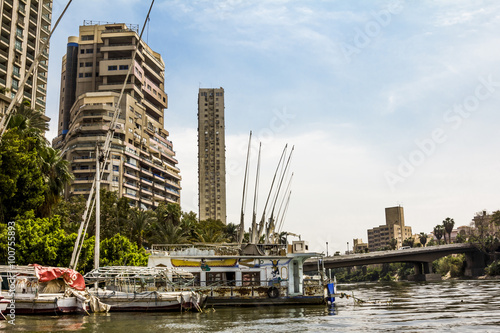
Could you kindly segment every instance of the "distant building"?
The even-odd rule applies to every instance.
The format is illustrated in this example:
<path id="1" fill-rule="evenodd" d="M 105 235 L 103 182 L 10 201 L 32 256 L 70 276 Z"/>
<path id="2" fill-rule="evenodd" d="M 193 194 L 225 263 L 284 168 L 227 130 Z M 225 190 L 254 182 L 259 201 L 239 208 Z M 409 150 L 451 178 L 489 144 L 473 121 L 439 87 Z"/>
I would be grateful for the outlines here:
<path id="1" fill-rule="evenodd" d="M 473 232 L 478 236 L 482 238 L 488 235 L 492 235 L 497 234 L 500 230 L 500 226 L 499 226 L 492 222 L 493 215 L 489 214 L 485 211 L 480 212 L 475 215 L 473 219 L 471 225 L 474 229 Z"/>
<path id="2" fill-rule="evenodd" d="M 411 227 L 405 226 L 403 206 L 385 208 L 386 224 L 368 230 L 368 243 L 370 251 L 376 251 L 386 247 L 390 247 L 391 239 L 396 239 L 396 248 L 400 248 L 404 240 L 412 237 L 412 231 Z"/>
<path id="3" fill-rule="evenodd" d="M 209 88 L 200 88 L 198 98 L 198 169 L 199 191 L 199 220 L 205 220 L 210 219 L 219 220 L 226 224 L 226 188 L 225 147 L 224 97 L 224 90 L 222 87 L 217 89 Z"/>
<path id="4" fill-rule="evenodd" d="M 164 127 L 164 110 L 168 104 L 167 95 L 164 91 L 164 63 L 160 54 L 156 53 L 143 41 L 139 39 L 137 26 L 128 26 L 124 24 L 95 24 L 91 22 L 86 22 L 79 30 L 79 36 L 68 37 L 67 52 L 62 61 L 58 135 L 53 141 L 53 146 L 62 150 L 65 158 L 70 162 L 70 168 L 75 178 L 67 189 L 66 195 L 79 194 L 88 195 L 95 175 L 96 155 L 96 145 L 102 146 L 106 138 L 126 75 L 130 69 L 130 74 L 120 104 L 120 114 L 113 135 L 109 160 L 101 182 L 101 187 L 117 192 L 119 196 L 128 198 L 131 206 L 146 209 L 157 207 L 160 202 L 180 203 L 180 178 L 172 142 L 168 138 L 169 133 Z M 137 51 L 132 61 L 132 56 L 135 49 Z"/>
<path id="5" fill-rule="evenodd" d="M 46 0 L 6 0 L 0 2 L 0 24 L 1 28 L 0 45 L 0 117 L 5 111 L 18 91 L 21 83 L 25 77 L 26 73 L 33 63 L 42 46 L 49 35 L 51 30 L 52 6 L 52 1 Z M 22 99 L 28 100 L 31 104 L 31 108 L 39 110 L 45 114 L 49 48 L 40 54 L 39 62 L 25 84 Z"/>
<path id="6" fill-rule="evenodd" d="M 368 249 L 368 243 L 365 243 L 361 240 L 363 239 L 353 239 L 353 252 L 356 253 L 365 252 L 366 249 Z"/>

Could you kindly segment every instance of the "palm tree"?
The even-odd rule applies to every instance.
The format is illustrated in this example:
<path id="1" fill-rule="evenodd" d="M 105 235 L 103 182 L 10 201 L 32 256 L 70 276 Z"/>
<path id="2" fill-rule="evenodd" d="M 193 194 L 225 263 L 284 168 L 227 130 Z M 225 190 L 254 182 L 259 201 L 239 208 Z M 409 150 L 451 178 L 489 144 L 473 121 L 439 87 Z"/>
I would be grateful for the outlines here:
<path id="1" fill-rule="evenodd" d="M 11 117 L 7 126 L 7 129 L 12 130 L 17 129 L 23 138 L 31 137 L 35 139 L 35 146 L 30 148 L 39 148 L 48 145 L 48 141 L 45 139 L 44 134 L 49 129 L 49 125 L 42 112 L 30 108 L 29 102 L 25 101 L 17 107 Z"/>
<path id="2" fill-rule="evenodd" d="M 188 242 L 188 238 L 186 232 L 179 225 L 175 225 L 166 221 L 162 220 L 157 220 L 152 226 L 151 230 L 152 234 L 150 241 L 152 242 L 166 244 L 184 244 Z"/>
<path id="3" fill-rule="evenodd" d="M 448 235 L 448 242 L 450 245 L 451 241 L 451 233 L 453 230 L 454 224 L 454 220 L 451 218 L 447 217 L 443 222 L 443 226 L 445 230 Z M 445 240 L 446 242 L 446 238 L 445 236 Z"/>
<path id="4" fill-rule="evenodd" d="M 152 224 L 157 220 L 152 211 L 148 211 L 136 209 L 132 209 L 130 213 L 129 219 L 128 221 L 130 225 L 132 237 L 136 238 L 136 242 L 139 248 L 143 247 L 144 239 L 144 235 L 150 228 Z"/>
<path id="5" fill-rule="evenodd" d="M 420 243 L 425 247 L 425 245 L 427 242 L 427 235 L 423 232 L 421 232 L 419 236 Z"/>
<path id="6" fill-rule="evenodd" d="M 393 238 L 392 238 L 389 243 L 389 245 L 392 250 L 396 250 L 397 245 L 398 243 L 397 239 Z"/>
<path id="7" fill-rule="evenodd" d="M 228 223 L 225 228 L 226 237 L 227 237 L 229 242 L 237 242 L 238 232 L 238 226 L 232 223 Z"/>
<path id="8" fill-rule="evenodd" d="M 39 162 L 41 171 L 42 171 L 47 188 L 45 194 L 45 201 L 39 209 L 40 217 L 47 217 L 51 215 L 52 210 L 60 200 L 66 185 L 73 179 L 73 175 L 69 170 L 69 162 L 61 157 L 58 150 L 48 147 L 44 147 L 39 151 L 40 160 Z"/>
<path id="9" fill-rule="evenodd" d="M 444 234 L 444 229 L 443 225 L 436 225 L 438 226 L 434 227 L 434 236 L 437 238 L 438 242 L 438 246 L 440 243 L 440 241 Z"/>

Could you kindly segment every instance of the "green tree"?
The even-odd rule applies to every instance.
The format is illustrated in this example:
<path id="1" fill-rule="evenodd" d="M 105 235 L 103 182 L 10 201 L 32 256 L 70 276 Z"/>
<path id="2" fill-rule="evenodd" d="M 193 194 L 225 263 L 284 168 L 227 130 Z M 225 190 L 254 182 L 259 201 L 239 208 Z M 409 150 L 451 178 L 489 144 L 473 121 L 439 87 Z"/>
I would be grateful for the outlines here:
<path id="1" fill-rule="evenodd" d="M 132 238 L 130 239 L 134 239 L 136 243 L 139 248 L 143 247 L 145 233 L 149 231 L 149 230 L 156 220 L 156 216 L 155 216 L 153 211 L 142 210 L 136 209 L 131 209 L 128 222 L 131 232 Z"/>
<path id="2" fill-rule="evenodd" d="M 408 238 L 404 240 L 402 244 L 404 246 L 408 246 L 412 248 L 414 247 L 414 239 L 412 238 Z"/>
<path id="3" fill-rule="evenodd" d="M 37 210 L 43 203 L 45 199 L 44 195 L 47 188 L 41 171 L 38 164 L 38 154 L 37 150 L 33 148 L 36 144 L 36 139 L 32 137 L 21 137 L 20 133 L 15 129 L 11 129 L 6 131 L 0 143 L 0 222 L 12 221 L 19 214 L 33 210 Z"/>
<path id="4" fill-rule="evenodd" d="M 389 245 L 390 249 L 395 250 L 396 250 L 397 244 L 397 239 L 393 238 L 392 238 L 389 243 Z"/>
<path id="5" fill-rule="evenodd" d="M 195 233 L 197 236 L 197 241 L 204 243 L 218 243 L 227 242 L 225 231 L 225 226 L 223 222 L 218 220 L 207 219 L 209 220 L 201 221 L 199 222 L 196 228 Z"/>
<path id="6" fill-rule="evenodd" d="M 105 189 L 101 189 L 100 193 L 101 211 L 100 217 L 101 229 L 101 239 L 112 238 L 115 234 L 120 233 L 131 239 L 136 236 L 132 232 L 132 230 L 128 224 L 129 220 L 130 207 L 127 198 L 123 197 L 119 199 L 116 191 L 109 191 Z M 95 213 L 91 220 L 95 221 Z"/>
<path id="7" fill-rule="evenodd" d="M 437 239 L 438 244 L 439 246 L 442 236 L 443 238 L 444 233 L 444 229 L 443 225 L 436 225 L 438 226 L 434 227 L 434 235 Z"/>
<path id="8" fill-rule="evenodd" d="M 420 243 L 425 247 L 425 246 L 427 242 L 427 235 L 423 232 L 421 232 L 419 236 Z"/>
<path id="9" fill-rule="evenodd" d="M 210 220 L 200 221 L 194 233 L 197 235 L 197 241 L 204 243 L 219 243 L 226 242 L 227 240 L 225 232 L 225 226 L 223 222 L 219 220 L 215 220 L 209 219 Z"/>
<path id="10" fill-rule="evenodd" d="M 143 248 L 138 246 L 127 238 L 119 234 L 115 234 L 112 238 L 103 240 L 100 243 L 100 266 L 147 266 L 148 256 Z"/>
<path id="11" fill-rule="evenodd" d="M 35 218 L 34 211 L 29 211 L 24 216 L 20 216 L 15 220 L 16 254 L 16 264 L 21 265 L 36 264 L 52 266 L 64 266 L 69 259 L 60 255 L 66 245 L 66 235 L 61 227 L 60 218 L 56 216 L 49 218 Z M 6 263 L 7 245 L 7 228 L 3 223 L 0 235 L 0 248 L 1 246 L 0 260 Z"/>
<path id="12" fill-rule="evenodd" d="M 56 206 L 53 211 L 54 215 L 59 215 L 61 219 L 61 225 L 64 230 L 69 234 L 78 232 L 78 229 L 82 221 L 83 214 L 85 210 L 86 204 L 86 198 L 82 195 L 73 195 L 67 200 L 61 200 Z"/>
<path id="13" fill-rule="evenodd" d="M 232 223 L 228 223 L 225 228 L 225 232 L 226 236 L 228 242 L 233 243 L 239 242 L 238 241 L 238 226 Z"/>
<path id="14" fill-rule="evenodd" d="M 171 203 L 161 202 L 155 211 L 157 219 L 160 220 L 170 223 L 177 226 L 180 224 L 181 220 L 182 213 L 179 205 L 177 204 Z"/>
<path id="15" fill-rule="evenodd" d="M 152 244 L 184 244 L 188 242 L 188 236 L 185 232 L 180 225 L 175 225 L 171 223 L 164 220 L 157 220 L 153 224 L 151 228 L 151 236 L 148 241 Z"/>
<path id="16" fill-rule="evenodd" d="M 455 224 L 453 219 L 448 217 L 444 220 L 443 221 L 443 226 L 445 231 L 448 235 L 448 243 L 451 244 L 451 233 L 453 230 L 454 224 Z M 446 237 L 444 237 L 445 239 L 445 244 L 446 242 Z M 446 235 L 444 234 L 443 234 L 444 236 Z"/>
<path id="17" fill-rule="evenodd" d="M 59 151 L 49 147 L 42 147 L 39 152 L 40 158 L 40 168 L 43 174 L 45 183 L 47 184 L 45 192 L 45 199 L 43 204 L 38 209 L 40 217 L 47 217 L 51 215 L 53 209 L 59 202 L 64 189 L 69 182 L 73 179 L 73 175 L 69 170 L 69 162 L 62 158 Z"/>

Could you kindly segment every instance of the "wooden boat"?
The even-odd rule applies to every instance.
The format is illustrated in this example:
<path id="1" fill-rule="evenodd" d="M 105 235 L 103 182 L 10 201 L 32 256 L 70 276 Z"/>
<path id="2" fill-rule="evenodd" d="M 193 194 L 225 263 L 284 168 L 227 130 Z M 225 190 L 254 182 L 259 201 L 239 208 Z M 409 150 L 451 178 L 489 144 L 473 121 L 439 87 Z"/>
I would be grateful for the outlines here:
<path id="1" fill-rule="evenodd" d="M 0 266 L 0 273 L 2 280 L 2 295 L 4 298 L 2 301 L 2 313 L 10 313 L 10 303 L 15 310 L 15 314 L 44 314 L 87 313 L 90 311 L 90 299 L 82 292 L 85 288 L 83 277 L 77 272 L 67 268 L 47 267 L 36 265 L 28 266 Z M 3 309 L 5 301 L 9 303 Z"/>
<path id="2" fill-rule="evenodd" d="M 148 266 L 153 267 L 182 268 L 193 275 L 193 279 L 178 280 L 171 286 L 176 290 L 189 290 L 194 289 L 207 296 L 207 306 L 228 306 L 296 304 L 324 304 L 326 280 L 323 276 L 309 277 L 303 274 L 303 263 L 306 259 L 318 256 L 318 254 L 305 252 L 306 242 L 298 241 L 291 246 L 272 244 L 227 244 L 209 245 L 205 244 L 189 245 L 153 245 L 149 259 Z"/>
<path id="3" fill-rule="evenodd" d="M 86 284 L 98 284 L 101 288 L 91 288 L 89 292 L 110 306 L 110 311 L 182 311 L 188 309 L 200 310 L 204 299 L 201 293 L 189 290 L 181 291 L 172 291 L 171 285 L 173 280 L 181 277 L 188 278 L 192 278 L 192 274 L 176 269 L 124 266 L 109 266 L 95 269 L 85 275 Z"/>

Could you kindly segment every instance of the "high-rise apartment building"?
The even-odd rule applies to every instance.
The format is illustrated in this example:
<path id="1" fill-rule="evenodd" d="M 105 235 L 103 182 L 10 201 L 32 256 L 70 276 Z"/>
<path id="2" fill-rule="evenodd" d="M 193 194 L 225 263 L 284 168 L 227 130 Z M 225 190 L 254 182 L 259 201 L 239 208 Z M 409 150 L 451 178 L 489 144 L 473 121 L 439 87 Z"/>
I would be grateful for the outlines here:
<path id="1" fill-rule="evenodd" d="M 180 178 L 172 142 L 168 140 L 169 133 L 164 128 L 164 110 L 167 106 L 167 95 L 164 91 L 164 63 L 161 56 L 139 39 L 136 26 L 121 24 L 95 24 L 86 21 L 79 29 L 79 37 L 68 37 L 67 52 L 62 61 L 58 135 L 53 141 L 53 146 L 62 150 L 64 156 L 71 164 L 71 170 L 75 177 L 65 194 L 88 194 L 94 178 L 96 161 L 96 144 L 103 146 L 127 72 L 131 70 L 120 105 L 120 115 L 116 124 L 111 145 L 110 158 L 100 185 L 129 199 L 131 205 L 145 209 L 156 207 L 161 202 L 165 201 L 180 204 Z M 138 51 L 132 60 L 134 50 Z"/>
<path id="2" fill-rule="evenodd" d="M 217 89 L 209 88 L 200 88 L 198 98 L 198 169 L 199 191 L 199 220 L 205 220 L 210 219 L 217 220 L 221 220 L 225 225 L 226 221 L 226 193 L 225 162 L 225 138 L 224 105 L 224 90 L 222 87 Z"/>
<path id="3" fill-rule="evenodd" d="M 37 55 L 50 34 L 52 13 L 52 1 L 46 0 L 1 0 L 0 5 L 0 27 L 1 31 L 0 38 L 0 115 L 3 114 L 18 91 L 27 71 L 33 63 Z M 45 112 L 48 65 L 48 48 L 40 56 L 40 60 L 33 73 L 24 87 L 22 99 L 30 101 L 32 108 Z"/>
<path id="4" fill-rule="evenodd" d="M 396 248 L 400 248 L 404 240 L 412 237 L 412 231 L 411 227 L 405 226 L 403 206 L 385 208 L 386 225 L 376 227 L 367 231 L 368 235 L 368 246 L 370 251 L 376 251 L 389 246 L 392 239 L 397 239 Z"/>

